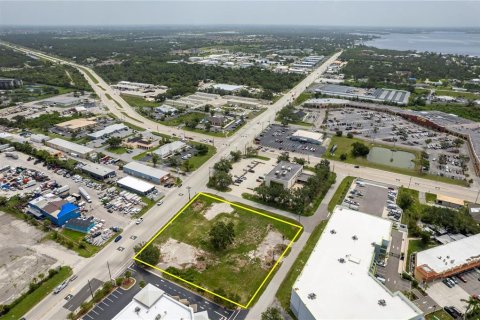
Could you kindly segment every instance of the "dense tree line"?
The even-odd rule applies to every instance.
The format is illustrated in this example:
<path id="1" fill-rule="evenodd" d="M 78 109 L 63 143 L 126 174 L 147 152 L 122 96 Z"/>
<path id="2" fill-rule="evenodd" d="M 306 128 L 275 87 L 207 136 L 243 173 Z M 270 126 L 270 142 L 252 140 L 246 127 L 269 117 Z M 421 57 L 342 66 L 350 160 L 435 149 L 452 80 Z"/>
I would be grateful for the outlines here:
<path id="1" fill-rule="evenodd" d="M 45 63 L 40 66 L 33 68 L 24 68 L 16 70 L 2 71 L 0 69 L 0 76 L 10 78 L 17 78 L 22 79 L 25 84 L 45 84 L 55 86 L 80 90 L 91 91 L 91 89 L 86 79 L 75 68 L 64 65 L 54 65 L 50 63 Z"/>
<path id="2" fill-rule="evenodd" d="M 32 66 L 38 66 L 42 64 L 41 60 L 37 60 L 26 55 L 15 51 L 5 47 L 0 47 L 0 68 L 21 68 L 27 66 L 25 65 Z"/>
<path id="3" fill-rule="evenodd" d="M 78 113 L 75 113 L 74 115 L 66 117 L 62 117 L 57 111 L 47 114 L 43 114 L 35 118 L 26 118 L 20 115 L 15 116 L 10 120 L 6 118 L 0 118 L 0 125 L 12 128 L 29 129 L 39 129 L 45 131 L 45 132 L 53 126 L 59 123 L 79 118 L 82 116 Z"/>
<path id="4" fill-rule="evenodd" d="M 228 69 L 216 66 L 204 66 L 196 64 L 191 64 L 183 63 L 173 64 L 151 59 L 127 60 L 121 64 L 99 66 L 95 69 L 106 79 L 111 82 L 117 82 L 121 80 L 134 81 L 159 84 L 168 86 L 167 97 L 195 92 L 198 82 L 202 80 L 209 79 L 219 83 L 230 83 L 255 87 L 259 87 L 274 92 L 279 92 L 292 87 L 303 78 L 303 75 L 295 74 L 280 74 L 254 67 L 239 69 Z"/>

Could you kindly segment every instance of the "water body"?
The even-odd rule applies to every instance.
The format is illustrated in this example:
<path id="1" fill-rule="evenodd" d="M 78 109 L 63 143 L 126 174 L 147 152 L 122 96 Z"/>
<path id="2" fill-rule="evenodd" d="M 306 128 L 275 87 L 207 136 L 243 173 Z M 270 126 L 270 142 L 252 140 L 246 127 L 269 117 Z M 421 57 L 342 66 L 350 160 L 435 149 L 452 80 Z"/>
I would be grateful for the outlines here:
<path id="1" fill-rule="evenodd" d="M 415 155 L 412 153 L 401 151 L 396 151 L 392 152 L 392 151 L 386 148 L 380 147 L 372 147 L 367 157 L 368 161 L 384 165 L 407 169 L 415 169 L 415 163 L 413 162 L 415 159 Z"/>
<path id="2" fill-rule="evenodd" d="M 425 51 L 450 54 L 456 54 L 478 56 L 480 57 L 480 33 L 450 32 L 430 32 L 426 33 L 415 33 L 411 34 L 399 33 L 381 34 L 379 38 L 365 42 L 365 45 L 376 47 L 381 49 L 402 50 L 415 50 L 421 52 Z"/>

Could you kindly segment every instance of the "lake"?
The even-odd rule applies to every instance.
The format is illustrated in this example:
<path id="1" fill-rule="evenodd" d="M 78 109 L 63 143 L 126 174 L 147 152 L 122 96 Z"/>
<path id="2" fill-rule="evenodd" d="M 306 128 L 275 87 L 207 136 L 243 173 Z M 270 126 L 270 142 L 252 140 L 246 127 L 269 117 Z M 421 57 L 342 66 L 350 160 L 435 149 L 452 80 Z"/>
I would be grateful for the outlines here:
<path id="1" fill-rule="evenodd" d="M 422 52 L 426 51 L 450 54 L 457 54 L 479 56 L 480 58 L 480 33 L 450 32 L 430 32 L 428 33 L 417 33 L 413 34 L 397 33 L 384 34 L 380 35 L 380 38 L 365 42 L 365 45 L 371 46 L 383 49 L 400 50 L 414 50 Z"/>
<path id="2" fill-rule="evenodd" d="M 368 161 L 384 165 L 407 169 L 415 169 L 415 163 L 413 162 L 415 159 L 415 155 L 412 153 L 401 151 L 392 151 L 386 148 L 380 147 L 372 147 L 367 157 Z"/>

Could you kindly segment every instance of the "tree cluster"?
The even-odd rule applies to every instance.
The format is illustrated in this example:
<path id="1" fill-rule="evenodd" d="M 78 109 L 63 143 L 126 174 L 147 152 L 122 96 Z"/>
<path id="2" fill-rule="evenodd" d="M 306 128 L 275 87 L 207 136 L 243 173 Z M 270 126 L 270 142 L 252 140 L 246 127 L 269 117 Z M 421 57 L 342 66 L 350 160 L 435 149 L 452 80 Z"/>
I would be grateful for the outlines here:
<path id="1" fill-rule="evenodd" d="M 227 224 L 222 221 L 215 223 L 212 227 L 209 232 L 209 237 L 210 243 L 214 249 L 219 251 L 224 250 L 231 244 L 234 242 L 235 236 L 234 225 L 231 221 Z"/>
<path id="2" fill-rule="evenodd" d="M 269 187 L 265 183 L 254 189 L 256 198 L 261 201 L 276 207 L 281 207 L 300 215 L 309 215 L 315 210 L 315 206 L 319 204 L 318 200 L 323 198 L 326 193 L 335 180 L 335 175 L 330 172 L 330 164 L 328 160 L 323 160 L 314 167 L 314 175 L 308 179 L 306 183 L 302 188 L 294 189 L 284 189 L 282 185 L 271 183 Z"/>
<path id="3" fill-rule="evenodd" d="M 352 148 L 351 153 L 353 157 L 365 157 L 369 154 L 370 150 L 369 147 L 364 144 L 360 142 L 355 142 L 352 144 Z"/>

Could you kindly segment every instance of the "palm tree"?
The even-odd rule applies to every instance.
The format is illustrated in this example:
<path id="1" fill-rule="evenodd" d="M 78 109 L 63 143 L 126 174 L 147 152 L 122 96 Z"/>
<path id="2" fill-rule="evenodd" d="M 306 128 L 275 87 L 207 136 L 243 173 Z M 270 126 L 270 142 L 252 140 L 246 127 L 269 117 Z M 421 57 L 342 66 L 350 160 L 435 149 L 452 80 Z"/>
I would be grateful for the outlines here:
<path id="1" fill-rule="evenodd" d="M 159 155 L 155 153 L 152 153 L 152 162 L 154 167 L 156 167 L 156 166 L 160 159 Z"/>
<path id="2" fill-rule="evenodd" d="M 466 302 L 467 303 L 467 307 L 463 317 L 464 320 L 468 319 L 468 315 L 478 313 L 476 312 L 480 312 L 480 300 L 477 299 L 472 296 L 470 296 L 468 300 L 462 299 L 461 300 L 462 302 Z"/>

